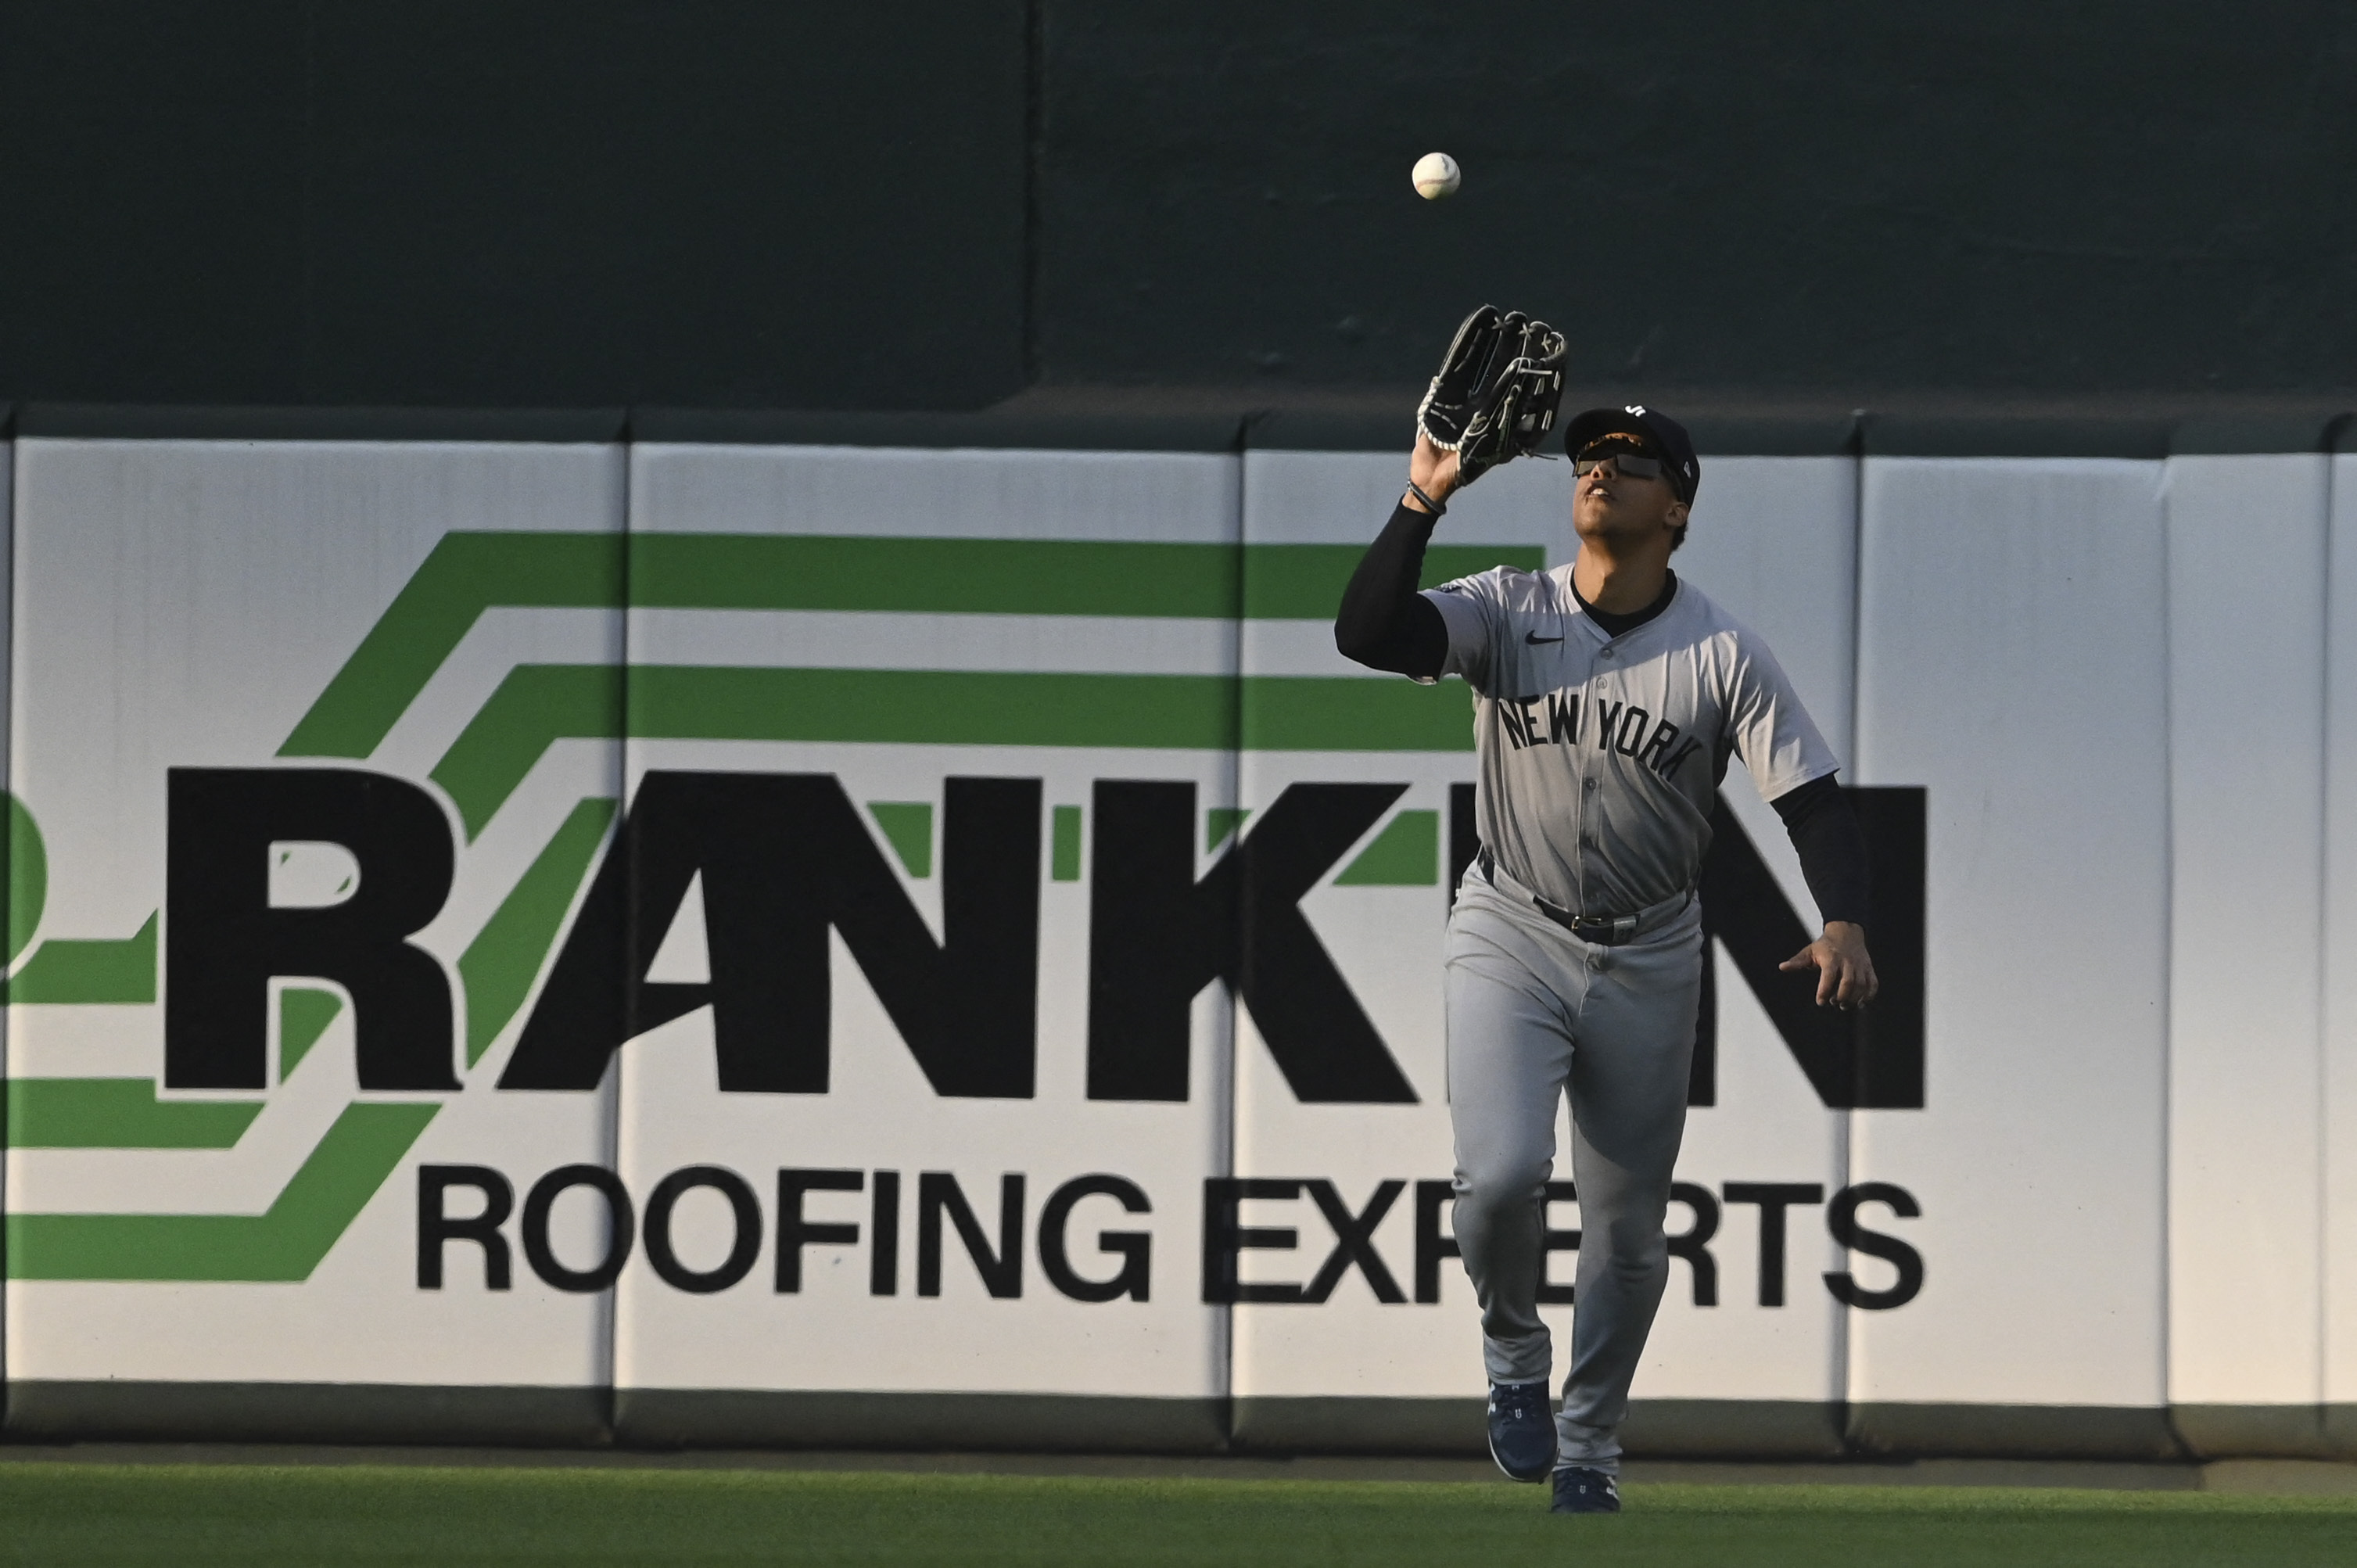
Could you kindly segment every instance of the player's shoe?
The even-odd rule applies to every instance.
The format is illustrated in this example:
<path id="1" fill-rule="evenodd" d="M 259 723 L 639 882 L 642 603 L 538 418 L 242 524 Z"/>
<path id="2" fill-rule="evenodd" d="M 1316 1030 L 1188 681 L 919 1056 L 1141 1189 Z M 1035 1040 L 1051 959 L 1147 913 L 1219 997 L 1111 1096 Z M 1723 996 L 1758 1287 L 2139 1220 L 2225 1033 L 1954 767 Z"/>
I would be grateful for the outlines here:
<path id="1" fill-rule="evenodd" d="M 1551 1412 L 1548 1384 L 1540 1381 L 1523 1383 L 1491 1383 L 1487 1415 L 1489 1446 L 1494 1460 L 1506 1476 L 1517 1481 L 1534 1483 L 1546 1479 L 1556 1454 L 1556 1433 Z"/>
<path id="2" fill-rule="evenodd" d="M 1618 1513 L 1621 1507 L 1614 1477 L 1600 1470 L 1584 1466 L 1566 1466 L 1553 1470 L 1552 1513 Z"/>

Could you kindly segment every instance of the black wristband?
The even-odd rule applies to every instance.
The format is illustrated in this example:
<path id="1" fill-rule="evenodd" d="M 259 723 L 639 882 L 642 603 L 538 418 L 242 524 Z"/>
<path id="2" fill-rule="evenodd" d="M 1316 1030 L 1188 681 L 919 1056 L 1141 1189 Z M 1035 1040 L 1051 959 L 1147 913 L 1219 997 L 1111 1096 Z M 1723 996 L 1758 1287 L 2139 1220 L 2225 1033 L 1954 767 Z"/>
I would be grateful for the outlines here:
<path id="1" fill-rule="evenodd" d="M 1412 496 L 1431 514 L 1437 516 L 1445 515 L 1446 506 L 1430 496 L 1419 486 L 1412 480 L 1407 484 L 1407 494 Z"/>

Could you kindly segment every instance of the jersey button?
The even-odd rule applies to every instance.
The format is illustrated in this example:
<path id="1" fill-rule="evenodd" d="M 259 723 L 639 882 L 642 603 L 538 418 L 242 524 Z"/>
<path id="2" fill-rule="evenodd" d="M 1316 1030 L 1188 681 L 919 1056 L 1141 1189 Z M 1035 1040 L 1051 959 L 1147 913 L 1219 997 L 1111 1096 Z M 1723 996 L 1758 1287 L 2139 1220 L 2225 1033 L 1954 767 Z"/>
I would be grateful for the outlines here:
<path id="1" fill-rule="evenodd" d="M 1593 778 L 1588 778 L 1583 780 L 1583 790 L 1591 792 L 1597 789 L 1598 786 L 1598 780 Z"/>
<path id="2" fill-rule="evenodd" d="M 1609 659 L 1614 656 L 1616 650 L 1609 645 L 1602 648 L 1599 651 L 1599 657 Z"/>

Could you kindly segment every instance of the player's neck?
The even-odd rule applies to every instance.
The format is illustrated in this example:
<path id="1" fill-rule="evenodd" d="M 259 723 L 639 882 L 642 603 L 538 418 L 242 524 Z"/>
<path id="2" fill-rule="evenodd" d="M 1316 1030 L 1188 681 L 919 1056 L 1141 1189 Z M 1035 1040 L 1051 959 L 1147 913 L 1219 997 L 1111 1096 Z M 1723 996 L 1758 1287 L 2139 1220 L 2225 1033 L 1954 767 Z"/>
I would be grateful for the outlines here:
<path id="1" fill-rule="evenodd" d="M 1630 615 L 1648 607 L 1659 597 L 1667 579 L 1667 552 L 1650 546 L 1638 551 L 1615 553 L 1609 541 L 1582 540 L 1574 568 L 1574 583 L 1582 600 L 1609 614 Z"/>

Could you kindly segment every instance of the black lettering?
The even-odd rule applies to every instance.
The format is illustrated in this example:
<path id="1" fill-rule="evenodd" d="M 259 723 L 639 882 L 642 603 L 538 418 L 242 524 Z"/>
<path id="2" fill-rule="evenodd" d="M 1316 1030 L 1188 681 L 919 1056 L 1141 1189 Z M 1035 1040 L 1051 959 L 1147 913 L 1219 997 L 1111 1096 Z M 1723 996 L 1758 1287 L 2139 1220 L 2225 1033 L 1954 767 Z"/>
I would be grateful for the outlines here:
<path id="1" fill-rule="evenodd" d="M 548 1172 L 529 1191 L 521 1217 L 520 1230 L 525 1258 L 536 1275 L 554 1289 L 590 1294 L 609 1288 L 618 1278 L 630 1253 L 635 1231 L 632 1203 L 621 1180 L 614 1172 L 597 1165 L 571 1165 Z M 555 1198 L 575 1186 L 591 1187 L 604 1198 L 608 1214 L 608 1249 L 598 1263 L 585 1272 L 569 1269 L 556 1260 L 549 1240 L 549 1219 Z"/>
<path id="2" fill-rule="evenodd" d="M 1191 1002 L 1207 983 L 1224 977 L 1240 996 L 1291 1090 L 1304 1103 L 1414 1103 L 1417 1097 L 1297 905 L 1407 788 L 1391 784 L 1297 784 L 1288 787 L 1199 883 L 1194 877 L 1196 820 L 1192 784 L 1107 780 L 1094 788 L 1087 1095 L 1096 1101 L 1183 1101 L 1188 1097 Z"/>
<path id="3" fill-rule="evenodd" d="M 1612 748 L 1615 729 L 1624 707 L 1623 703 L 1603 702 L 1598 699 L 1590 699 L 1590 705 L 1597 713 L 1599 720 L 1598 730 L 1598 749 L 1609 751 Z"/>
<path id="4" fill-rule="evenodd" d="M 1404 1180 L 1381 1181 L 1362 1211 L 1353 1214 L 1330 1181 L 1314 1180 L 1306 1183 L 1308 1194 L 1335 1233 L 1336 1247 L 1304 1288 L 1299 1300 L 1312 1304 L 1326 1302 L 1348 1269 L 1357 1266 L 1379 1302 L 1387 1305 L 1404 1304 L 1406 1298 L 1373 1244 L 1372 1233 L 1405 1187 Z"/>
<path id="5" fill-rule="evenodd" d="M 648 1262 L 659 1277 L 677 1290 L 696 1294 L 715 1294 L 737 1284 L 749 1273 L 759 1255 L 762 1227 L 757 1195 L 744 1178 L 726 1167 L 700 1165 L 683 1168 L 665 1176 L 648 1197 L 643 1224 L 643 1239 Z M 698 1187 L 720 1192 L 730 1206 L 734 1228 L 729 1252 L 717 1268 L 700 1272 L 688 1267 L 677 1257 L 671 1232 L 673 1211 L 681 1197 Z"/>
<path id="6" fill-rule="evenodd" d="M 1298 1231 L 1292 1229 L 1241 1226 L 1240 1207 L 1246 1200 L 1296 1200 L 1301 1196 L 1302 1181 L 1263 1178 L 1207 1178 L 1204 1187 L 1203 1299 L 1207 1304 L 1294 1303 L 1304 1299 L 1301 1285 L 1289 1283 L 1243 1283 L 1240 1282 L 1240 1252 L 1246 1249 L 1293 1250 L 1298 1246 Z"/>
<path id="7" fill-rule="evenodd" d="M 1647 711 L 1631 703 L 1624 712 L 1613 748 L 1619 755 L 1632 757 L 1639 755 L 1650 723 L 1650 714 Z"/>
<path id="8" fill-rule="evenodd" d="M 1785 1304 L 1787 1209 L 1792 1204 L 1821 1204 L 1825 1199 L 1823 1186 L 1816 1184 L 1729 1182 L 1722 1187 L 1727 1203 L 1758 1205 L 1760 1212 L 1759 1273 L 1759 1305 L 1764 1307 L 1782 1307 Z"/>
<path id="9" fill-rule="evenodd" d="M 1846 1249 L 1860 1251 L 1891 1263 L 1897 1270 L 1896 1283 L 1878 1292 L 1862 1287 L 1848 1271 L 1829 1272 L 1823 1276 L 1829 1291 L 1846 1305 L 1865 1310 L 1888 1310 L 1906 1305 L 1916 1297 L 1924 1283 L 1924 1264 L 1918 1251 L 1893 1236 L 1866 1230 L 1857 1220 L 1857 1210 L 1864 1203 L 1885 1203 L 1898 1218 L 1920 1218 L 1921 1207 L 1910 1192 L 1892 1184 L 1871 1182 L 1845 1187 L 1836 1195 L 1828 1211 L 1828 1227 L 1835 1241 Z"/>
<path id="10" fill-rule="evenodd" d="M 1100 1231 L 1096 1239 L 1099 1251 L 1123 1259 L 1120 1268 L 1110 1279 L 1093 1280 L 1078 1273 L 1069 1260 L 1067 1229 L 1072 1208 L 1089 1197 L 1111 1197 L 1131 1214 L 1149 1213 L 1152 1207 L 1141 1188 L 1119 1176 L 1100 1174 L 1078 1177 L 1059 1187 L 1042 1208 L 1037 1237 L 1042 1271 L 1057 1290 L 1074 1300 L 1103 1304 L 1125 1296 L 1139 1303 L 1149 1300 L 1151 1236 L 1142 1231 Z"/>
<path id="11" fill-rule="evenodd" d="M 1544 724 L 1535 704 L 1541 700 L 1535 697 L 1516 699 L 1514 705 L 1520 710 L 1520 729 L 1525 746 L 1538 744 Z"/>
<path id="12" fill-rule="evenodd" d="M 1578 737 L 1579 719 L 1579 695 L 1575 692 L 1560 691 L 1547 695 L 1548 742 L 1557 745 L 1576 745 Z"/>
<path id="13" fill-rule="evenodd" d="M 624 1041 L 699 1007 L 711 1005 L 722 1090 L 820 1094 L 829 1089 L 829 928 L 839 932 L 935 1091 L 942 1096 L 1029 1099 L 1034 1086 L 1041 790 L 1039 779 L 949 779 L 945 787 L 942 884 L 944 940 L 937 943 L 834 776 L 655 772 L 646 775 L 500 1079 L 501 1088 L 590 1090 Z M 692 879 L 702 873 L 711 975 L 709 984 L 652 983 L 642 979 Z"/>
<path id="14" fill-rule="evenodd" d="M 995 1298 L 1018 1298 L 1021 1294 L 1024 1176 L 1009 1173 L 1002 1176 L 998 1247 L 993 1250 L 975 1214 L 952 1173 L 928 1171 L 920 1175 L 918 1191 L 917 1294 L 935 1297 L 942 1294 L 942 1216 L 946 1213 L 988 1294 Z"/>
<path id="15" fill-rule="evenodd" d="M 1513 747 L 1518 750 L 1531 746 L 1534 738 L 1520 702 L 1512 699 L 1498 699 L 1495 707 L 1501 728 Z"/>
<path id="16" fill-rule="evenodd" d="M 440 1291 L 444 1283 L 444 1246 L 450 1240 L 474 1241 L 484 1250 L 486 1289 L 496 1292 L 511 1288 L 511 1259 L 509 1244 L 500 1229 L 513 1210 L 513 1188 L 502 1173 L 490 1167 L 475 1165 L 419 1165 L 418 1171 L 416 1268 L 417 1288 Z M 479 1211 L 469 1217 L 452 1217 L 446 1213 L 446 1195 L 451 1187 L 470 1187 L 480 1193 L 484 1201 Z"/>
<path id="17" fill-rule="evenodd" d="M 1576 1284 L 1551 1283 L 1547 1278 L 1547 1263 L 1555 1252 L 1566 1251 L 1577 1252 L 1581 1244 L 1581 1230 L 1555 1230 L 1551 1225 L 1543 1230 L 1543 1249 L 1537 1300 L 1542 1305 L 1572 1305 L 1576 1299 Z M 1556 1202 L 1577 1202 L 1576 1185 L 1568 1181 L 1550 1181 L 1545 1184 L 1542 1208 L 1542 1218 L 1551 1219 L 1551 1207 Z"/>
<path id="18" fill-rule="evenodd" d="M 870 1226 L 870 1294 L 876 1296 L 891 1296 L 897 1294 L 898 1240 L 899 1236 L 900 1177 L 897 1171 L 876 1171 Z"/>
<path id="19" fill-rule="evenodd" d="M 1420 1180 L 1415 1183 L 1415 1300 L 1419 1304 L 1437 1304 L 1440 1300 L 1441 1261 L 1449 1258 L 1461 1258 L 1461 1251 L 1453 1235 L 1440 1230 L 1441 1209 L 1454 1201 L 1454 1183 L 1447 1180 Z"/>
<path id="20" fill-rule="evenodd" d="M 407 940 L 439 914 L 451 886 L 455 853 L 449 822 L 431 795 L 404 780 L 354 769 L 174 768 L 168 770 L 164 1020 L 166 1087 L 179 1089 L 259 1089 L 266 1086 L 269 983 L 275 978 L 328 979 L 344 987 L 354 1004 L 358 1082 L 361 1090 L 454 1090 L 452 992 L 440 961 Z M 318 841 L 340 845 L 359 865 L 358 886 L 340 903 L 317 908 L 272 908 L 268 897 L 269 845 L 275 841 Z"/>
<path id="21" fill-rule="evenodd" d="M 777 1174 L 778 1210 L 774 1270 L 777 1293 L 798 1293 L 802 1283 L 802 1252 L 806 1244 L 856 1246 L 860 1237 L 856 1223 L 815 1223 L 804 1219 L 804 1196 L 812 1191 L 860 1192 L 866 1185 L 863 1174 L 856 1169 L 780 1169 Z"/>
<path id="22" fill-rule="evenodd" d="M 1657 767 L 1657 770 L 1664 779 L 1672 776 L 1686 758 L 1701 748 L 1700 741 L 1690 739 Z"/>
<path id="23" fill-rule="evenodd" d="M 1813 937 L 1724 800 L 1713 808 L 1712 838 L 1699 883 L 1703 929 L 1729 957 L 1824 1103 L 1830 1108 L 1920 1109 L 1923 1106 L 1924 793 L 1920 788 L 1845 789 L 1858 815 L 1871 863 L 1875 907 L 1869 938 L 1882 992 L 1873 1006 L 1849 1014 L 1814 1005 L 1815 972 L 1783 973 L 1777 966 Z M 1691 1104 L 1710 1104 L 1715 1097 L 1716 964 L 1705 962 L 1689 1099 Z"/>
<path id="24" fill-rule="evenodd" d="M 1654 768 L 1657 772 L 1665 772 L 1662 759 L 1667 755 L 1668 749 L 1680 733 L 1679 726 L 1664 719 L 1654 727 L 1651 738 L 1647 741 L 1638 757 L 1640 764 Z"/>
<path id="25" fill-rule="evenodd" d="M 1671 1188 L 1671 1201 L 1687 1204 L 1694 1216 L 1694 1222 L 1684 1233 L 1667 1236 L 1669 1255 L 1687 1261 L 1692 1273 L 1693 1304 L 1697 1306 L 1718 1305 L 1717 1271 L 1715 1259 L 1706 1246 L 1720 1226 L 1722 1210 L 1716 1197 L 1704 1186 L 1678 1181 Z"/>

